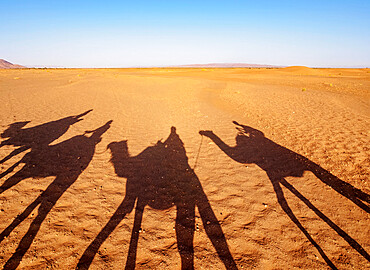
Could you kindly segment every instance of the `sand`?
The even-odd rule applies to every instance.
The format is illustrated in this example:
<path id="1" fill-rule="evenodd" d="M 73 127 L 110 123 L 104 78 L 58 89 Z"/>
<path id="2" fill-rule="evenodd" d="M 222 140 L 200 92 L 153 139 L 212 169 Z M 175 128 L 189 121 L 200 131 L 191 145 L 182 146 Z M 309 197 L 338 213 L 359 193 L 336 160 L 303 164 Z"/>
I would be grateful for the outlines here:
<path id="1" fill-rule="evenodd" d="M 368 269 L 370 246 L 369 219 L 370 125 L 370 71 L 366 69 L 313 69 L 302 67 L 275 69 L 40 69 L 0 70 L 0 131 L 2 135 L 0 174 L 0 268 L 37 269 L 95 269 L 146 269 L 180 269 L 181 265 L 198 269 Z"/>

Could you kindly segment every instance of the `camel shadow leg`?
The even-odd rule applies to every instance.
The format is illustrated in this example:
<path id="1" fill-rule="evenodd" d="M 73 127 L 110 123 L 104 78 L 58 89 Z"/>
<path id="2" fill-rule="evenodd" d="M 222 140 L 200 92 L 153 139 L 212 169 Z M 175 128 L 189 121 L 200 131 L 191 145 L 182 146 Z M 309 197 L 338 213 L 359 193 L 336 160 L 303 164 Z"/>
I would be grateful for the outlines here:
<path id="1" fill-rule="evenodd" d="M 137 206 L 136 204 L 134 223 L 132 231 L 129 249 L 125 268 L 127 270 L 135 269 L 136 261 L 137 248 L 139 236 L 139 231 L 140 231 L 145 204 L 139 199 L 138 198 Z"/>
<path id="2" fill-rule="evenodd" d="M 190 206 L 178 206 L 177 211 L 176 221 L 175 228 L 176 232 L 178 249 L 180 254 L 181 259 L 181 263 L 182 269 L 194 269 L 194 248 L 193 243 L 195 224 L 195 204 Z"/>
<path id="3" fill-rule="evenodd" d="M 350 184 L 338 178 L 319 166 L 315 164 L 310 167 L 310 169 L 315 175 L 319 179 L 324 183 L 332 188 L 336 191 L 350 200 L 358 206 L 368 213 L 370 213 L 370 207 L 366 204 L 370 204 L 370 195 L 366 193 L 361 190 L 356 188 Z"/>
<path id="4" fill-rule="evenodd" d="M 22 169 L 9 178 L 1 185 L 0 190 L 0 194 L 17 184 L 23 180 L 31 176 L 29 174 L 24 171 L 26 170 L 22 168 Z M 13 171 L 20 163 L 21 162 L 17 162 L 6 171 L 0 175 L 1 176 L 0 178 L 1 178 L 6 175 Z"/>
<path id="5" fill-rule="evenodd" d="M 0 179 L 4 177 L 8 174 L 14 171 L 14 169 L 22 162 L 20 161 L 17 162 L 10 167 L 4 172 L 0 174 Z"/>
<path id="6" fill-rule="evenodd" d="M 1 164 L 10 159 L 14 156 L 15 156 L 29 149 L 31 147 L 27 146 L 24 146 L 20 147 L 14 150 L 9 154 L 1 160 L 0 159 L 0 164 Z"/>
<path id="7" fill-rule="evenodd" d="M 202 192 L 198 201 L 197 205 L 204 227 L 207 234 L 217 252 L 219 257 L 222 261 L 227 269 L 238 269 L 235 262 L 228 247 L 225 236 L 219 223 L 217 219 L 205 194 Z"/>
<path id="8" fill-rule="evenodd" d="M 289 190 L 312 210 L 325 222 L 334 230 L 351 246 L 356 250 L 365 258 L 369 261 L 370 261 L 370 256 L 360 244 L 351 237 L 344 231 L 332 221 L 318 209 L 306 198 L 288 182 L 284 179 L 283 179 L 279 182 L 283 185 Z"/>
<path id="9" fill-rule="evenodd" d="M 31 224 L 28 230 L 20 242 L 15 252 L 7 262 L 4 266 L 4 269 L 16 269 L 19 265 L 23 257 L 28 250 L 37 234 L 43 222 L 48 214 L 55 204 L 76 178 L 72 177 L 70 178 L 57 176 L 53 183 L 49 185 L 47 189 L 30 205 L 26 209 L 2 234 L 1 237 L 6 234 L 8 234 L 29 215 L 36 206 L 40 204 L 37 215 Z"/>
<path id="10" fill-rule="evenodd" d="M 90 266 L 96 254 L 101 246 L 118 225 L 122 221 L 126 215 L 132 211 L 135 202 L 135 198 L 124 197 L 125 198 L 108 222 L 96 237 L 92 243 L 90 244 L 81 257 L 76 268 L 77 269 L 88 269 Z"/>
<path id="11" fill-rule="evenodd" d="M 18 215 L 14 221 L 0 234 L 0 244 L 5 238 L 5 237 L 9 236 L 12 231 L 29 216 L 34 209 L 41 203 L 42 199 L 42 195 L 40 195 L 36 200 L 29 205 L 20 215 Z"/>
<path id="12" fill-rule="evenodd" d="M 270 178 L 273 185 L 274 190 L 276 194 L 278 202 L 283 210 L 302 232 L 306 237 L 315 247 L 328 265 L 330 267 L 333 269 L 337 269 L 336 267 L 330 260 L 326 255 L 322 249 L 311 236 L 308 232 L 299 221 L 289 206 L 286 200 L 282 189 L 280 185 L 280 181 L 275 179 L 275 180 Z"/>
<path id="13" fill-rule="evenodd" d="M 24 255 L 28 250 L 41 226 L 42 223 L 54 205 L 56 201 L 61 195 L 49 200 L 45 199 L 41 202 L 40 207 L 38 211 L 38 214 L 34 220 L 31 224 L 27 232 L 19 244 L 15 252 L 12 256 L 7 262 L 4 266 L 4 269 L 16 269 L 19 265 Z"/>

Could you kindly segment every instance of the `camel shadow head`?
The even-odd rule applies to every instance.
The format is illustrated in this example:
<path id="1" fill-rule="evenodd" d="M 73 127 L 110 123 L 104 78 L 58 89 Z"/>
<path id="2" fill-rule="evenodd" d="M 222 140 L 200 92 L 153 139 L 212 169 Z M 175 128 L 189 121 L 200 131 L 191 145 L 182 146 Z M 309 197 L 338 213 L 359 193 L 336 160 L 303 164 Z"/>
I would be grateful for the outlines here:
<path id="1" fill-rule="evenodd" d="M 109 129 L 111 124 L 114 121 L 112 120 L 111 120 L 107 122 L 107 123 L 100 127 L 94 130 L 89 131 L 85 131 L 85 134 L 87 134 L 91 133 L 90 140 L 91 140 L 96 144 L 100 142 L 101 140 L 101 136 Z"/>
<path id="2" fill-rule="evenodd" d="M 128 166 L 129 168 L 128 160 L 129 162 L 130 155 L 128 149 L 128 145 L 127 140 L 123 140 L 125 141 L 116 142 L 112 142 L 108 144 L 107 149 L 111 150 L 111 156 L 112 154 L 110 161 L 113 165 L 116 174 L 121 177 L 128 177 L 129 173 Z"/>

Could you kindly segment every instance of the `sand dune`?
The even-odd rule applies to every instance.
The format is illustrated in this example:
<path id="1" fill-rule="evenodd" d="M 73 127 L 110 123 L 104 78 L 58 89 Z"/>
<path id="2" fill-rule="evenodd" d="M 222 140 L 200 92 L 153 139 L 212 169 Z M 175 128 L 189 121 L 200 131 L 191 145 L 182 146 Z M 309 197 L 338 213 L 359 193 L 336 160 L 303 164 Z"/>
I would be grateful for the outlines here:
<path id="1" fill-rule="evenodd" d="M 24 66 L 13 64 L 3 59 L 0 59 L 0 69 L 4 69 L 19 68 L 25 68 Z"/>
<path id="2" fill-rule="evenodd" d="M 201 269 L 364 269 L 370 268 L 369 197 L 370 192 L 369 177 L 370 74 L 368 69 L 312 69 L 304 67 L 292 67 L 281 69 L 195 69 L 58 69 L 0 70 L 0 221 L 0 268 L 13 269 L 122 269 L 126 267 L 140 269 L 178 269 L 182 267 Z"/>
<path id="3" fill-rule="evenodd" d="M 283 68 L 285 71 L 290 71 L 294 72 L 301 71 L 306 71 L 311 70 L 313 69 L 305 66 L 291 66 Z"/>
<path id="4" fill-rule="evenodd" d="M 176 67 L 196 68 L 262 68 L 273 67 L 277 67 L 279 66 L 268 65 L 258 64 L 238 63 L 210 63 L 206 64 L 197 64 L 181 65 Z"/>

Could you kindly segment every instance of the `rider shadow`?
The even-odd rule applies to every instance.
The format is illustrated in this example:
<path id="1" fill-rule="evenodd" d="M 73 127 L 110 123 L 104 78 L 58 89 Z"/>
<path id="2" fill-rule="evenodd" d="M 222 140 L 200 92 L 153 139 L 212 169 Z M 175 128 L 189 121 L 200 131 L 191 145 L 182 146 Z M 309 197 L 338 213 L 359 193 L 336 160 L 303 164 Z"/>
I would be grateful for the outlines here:
<path id="1" fill-rule="evenodd" d="M 20 242 L 15 252 L 4 266 L 4 269 L 16 269 L 25 254 L 31 245 L 44 220 L 53 207 L 66 190 L 76 181 L 81 173 L 86 169 L 93 157 L 96 145 L 101 141 L 101 136 L 110 128 L 111 120 L 104 125 L 95 130 L 86 132 L 82 135 L 75 136 L 58 144 L 45 146 L 34 148 L 22 158 L 20 162 L 25 164 L 20 170 L 4 182 L 2 186 L 3 190 L 7 189 L 27 178 L 39 178 L 55 176 L 54 180 L 21 214 L 17 216 L 9 226 L 0 233 L 0 243 L 20 224 L 26 219 L 37 206 L 39 206 L 37 215 L 32 222 L 28 230 Z M 85 133 L 91 133 L 89 137 Z"/>
<path id="2" fill-rule="evenodd" d="M 144 208 L 147 205 L 155 209 L 166 209 L 176 206 L 177 212 L 175 227 L 179 253 L 181 258 L 182 269 L 194 269 L 194 249 L 193 242 L 195 226 L 195 207 L 198 208 L 205 230 L 223 263 L 227 269 L 237 269 L 236 265 L 230 252 L 220 225 L 203 190 L 200 182 L 194 171 L 190 168 L 183 143 L 177 133 L 175 127 L 172 127 L 170 135 L 164 142 L 158 141 L 156 145 L 147 148 L 137 156 L 131 157 L 128 151 L 127 141 L 111 142 L 108 146 L 112 153 L 111 161 L 118 176 L 127 178 L 125 198 L 109 221 L 85 251 L 77 265 L 77 269 L 88 269 L 100 247 L 127 214 L 131 212 L 136 205 L 134 222 L 125 269 L 135 269 L 137 246 Z"/>
<path id="3" fill-rule="evenodd" d="M 310 242 L 314 245 L 326 262 L 331 268 L 336 269 L 334 265 L 326 255 L 322 249 L 315 241 L 299 221 L 291 209 L 286 200 L 282 189 L 282 185 L 290 191 L 343 238 L 351 246 L 366 259 L 370 261 L 370 256 L 358 242 L 357 242 L 339 227 L 318 209 L 285 179 L 285 177 L 302 177 L 305 171 L 310 171 L 321 181 L 336 191 L 350 200 L 365 211 L 369 213 L 370 196 L 362 191 L 343 181 L 307 158 L 292 151 L 266 138 L 262 132 L 251 127 L 240 124 L 234 121 L 233 123 L 238 126 L 236 130 L 240 131 L 236 137 L 236 146 L 232 147 L 223 142 L 220 138 L 211 131 L 200 131 L 199 133 L 210 138 L 224 153 L 237 162 L 245 164 L 255 164 L 266 172 L 272 184 L 277 197 L 278 202 L 283 210 L 288 216 L 305 235 Z"/>
<path id="4" fill-rule="evenodd" d="M 0 164 L 1 164 L 15 156 L 29 149 L 38 148 L 48 145 L 60 137 L 67 132 L 70 126 L 82 120 L 81 118 L 93 110 L 89 110 L 81 114 L 75 116 L 71 116 L 67 117 L 29 128 L 22 128 L 26 125 L 31 121 L 18 122 L 12 123 L 0 136 L 5 139 L 0 144 L 0 148 L 6 145 L 18 147 L 5 157 L 0 160 Z M 17 162 L 6 171 L 0 174 L 0 179 L 14 170 L 20 164 L 21 163 Z"/>

